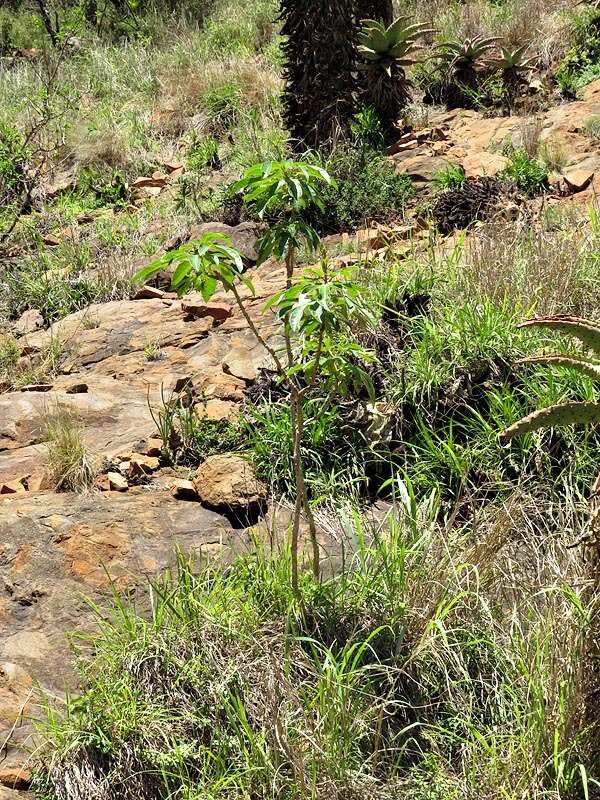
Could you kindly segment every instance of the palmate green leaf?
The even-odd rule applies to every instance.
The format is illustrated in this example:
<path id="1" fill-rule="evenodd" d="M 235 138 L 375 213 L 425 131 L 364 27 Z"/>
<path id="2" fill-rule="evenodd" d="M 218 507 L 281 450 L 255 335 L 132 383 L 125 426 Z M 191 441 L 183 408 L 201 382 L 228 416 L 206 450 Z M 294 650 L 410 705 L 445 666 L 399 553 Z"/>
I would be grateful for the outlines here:
<path id="1" fill-rule="evenodd" d="M 134 283 L 144 284 L 154 275 L 162 269 L 163 269 L 165 265 L 162 259 L 158 259 L 135 273 L 133 277 Z"/>
<path id="2" fill-rule="evenodd" d="M 540 429 L 577 424 L 588 424 L 600 422 L 600 403 L 591 402 L 572 402 L 551 406 L 534 412 L 524 417 L 500 433 L 499 440 L 502 444 L 508 443 L 511 439 Z"/>

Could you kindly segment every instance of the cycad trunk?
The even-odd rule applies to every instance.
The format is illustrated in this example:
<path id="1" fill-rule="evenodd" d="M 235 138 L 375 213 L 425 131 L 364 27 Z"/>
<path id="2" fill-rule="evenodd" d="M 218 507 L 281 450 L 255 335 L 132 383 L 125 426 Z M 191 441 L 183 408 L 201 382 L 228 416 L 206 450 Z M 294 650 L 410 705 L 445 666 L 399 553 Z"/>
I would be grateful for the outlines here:
<path id="1" fill-rule="evenodd" d="M 363 19 L 372 19 L 384 22 L 386 26 L 391 25 L 394 15 L 392 0 L 356 0 L 356 17 L 358 25 Z"/>
<path id="2" fill-rule="evenodd" d="M 284 74 L 286 85 L 283 96 L 284 119 L 296 150 L 301 151 L 308 148 L 323 149 L 347 133 L 354 110 L 355 67 L 356 57 L 354 42 L 354 0 L 281 0 L 282 33 L 286 37 L 283 47 L 286 59 Z"/>

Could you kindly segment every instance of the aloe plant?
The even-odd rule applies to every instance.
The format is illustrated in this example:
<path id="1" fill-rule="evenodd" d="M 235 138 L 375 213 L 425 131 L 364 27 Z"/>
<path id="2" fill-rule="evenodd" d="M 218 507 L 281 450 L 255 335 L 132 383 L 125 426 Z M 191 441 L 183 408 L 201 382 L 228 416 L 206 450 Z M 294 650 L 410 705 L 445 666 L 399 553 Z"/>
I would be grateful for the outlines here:
<path id="1" fill-rule="evenodd" d="M 406 74 L 406 68 L 418 62 L 418 54 L 424 47 L 417 41 L 422 37 L 434 31 L 421 23 L 410 24 L 409 17 L 400 17 L 387 27 L 383 21 L 365 20 L 358 36 L 358 54 L 362 60 L 361 69 L 366 73 L 365 86 L 362 99 L 365 105 L 373 107 L 377 113 L 384 131 L 388 137 L 393 134 L 398 119 L 410 99 L 411 83 Z"/>
<path id="2" fill-rule="evenodd" d="M 499 40 L 495 37 L 485 37 L 480 35 L 460 41 L 457 40 L 446 42 L 439 47 L 442 65 L 445 72 L 446 94 L 446 101 L 448 108 L 453 108 L 470 105 L 473 93 L 477 91 L 478 85 L 478 72 L 485 63 L 485 57 L 496 47 Z"/>
<path id="3" fill-rule="evenodd" d="M 500 56 L 492 62 L 495 67 L 501 71 L 504 91 L 506 99 L 509 105 L 509 111 L 513 99 L 523 81 L 523 76 L 527 71 L 531 69 L 536 60 L 535 56 L 527 56 L 527 51 L 530 44 L 527 43 L 517 48 L 513 49 L 505 47 L 500 47 Z"/>
<path id="4" fill-rule="evenodd" d="M 587 356 L 582 354 L 564 355 L 543 355 L 522 359 L 519 364 L 540 364 L 572 368 L 600 382 L 600 324 L 581 318 L 560 315 L 531 319 L 522 324 L 521 328 L 539 327 L 566 333 L 579 340 L 593 356 Z M 524 417 L 503 431 L 499 436 L 501 442 L 506 443 L 515 437 L 537 430 L 551 427 L 575 424 L 589 424 L 600 421 L 600 403 L 591 401 L 585 402 L 568 402 L 543 408 Z"/>

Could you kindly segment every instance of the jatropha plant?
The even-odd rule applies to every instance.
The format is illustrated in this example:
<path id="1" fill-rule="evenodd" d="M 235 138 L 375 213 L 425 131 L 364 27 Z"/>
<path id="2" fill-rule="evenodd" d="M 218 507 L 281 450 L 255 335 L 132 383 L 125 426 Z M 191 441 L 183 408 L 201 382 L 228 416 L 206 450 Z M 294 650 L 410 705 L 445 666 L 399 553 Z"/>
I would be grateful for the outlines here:
<path id="1" fill-rule="evenodd" d="M 258 242 L 259 263 L 273 256 L 286 264 L 286 286 L 267 301 L 265 310 L 273 310 L 282 323 L 284 347 L 281 353 L 265 339 L 247 308 L 238 287 L 242 283 L 254 294 L 253 282 L 245 275 L 242 259 L 227 237 L 217 233 L 210 233 L 167 254 L 139 272 L 136 277 L 139 282 L 145 282 L 160 269 L 173 268 L 172 285 L 181 295 L 195 288 L 207 302 L 220 287 L 232 293 L 250 329 L 269 355 L 279 377 L 289 391 L 292 435 L 292 455 L 296 495 L 291 544 L 292 590 L 300 598 L 298 554 L 300 524 L 302 513 L 306 517 L 311 535 L 313 575 L 318 579 L 320 575 L 320 557 L 315 521 L 307 490 L 302 453 L 304 425 L 304 399 L 309 392 L 321 389 L 325 403 L 330 397 L 360 388 L 373 395 L 372 382 L 362 365 L 370 356 L 358 345 L 339 335 L 344 328 L 350 330 L 370 319 L 370 313 L 361 301 L 361 291 L 348 269 L 330 273 L 326 258 L 322 257 L 320 267 L 297 274 L 297 252 L 301 245 L 314 254 L 320 247 L 320 237 L 304 217 L 312 207 L 324 209 L 323 189 L 335 183 L 322 167 L 300 162 L 284 161 L 263 163 L 250 168 L 232 188 L 260 218 L 275 219 Z"/>

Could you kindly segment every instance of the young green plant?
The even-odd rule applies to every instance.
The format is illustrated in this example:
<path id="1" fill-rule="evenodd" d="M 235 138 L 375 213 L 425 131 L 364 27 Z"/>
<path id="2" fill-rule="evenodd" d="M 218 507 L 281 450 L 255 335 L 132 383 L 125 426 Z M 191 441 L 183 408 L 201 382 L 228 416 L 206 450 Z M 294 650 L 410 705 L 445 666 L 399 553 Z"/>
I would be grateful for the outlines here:
<path id="1" fill-rule="evenodd" d="M 366 371 L 360 365 L 359 355 L 367 356 L 357 345 L 340 343 L 339 331 L 368 316 L 360 300 L 359 288 L 348 272 L 341 271 L 333 279 L 324 260 L 321 268 L 306 272 L 298 281 L 295 276 L 297 251 L 302 245 L 313 253 L 321 246 L 318 234 L 303 216 L 312 207 L 323 208 L 322 187 L 334 185 L 325 169 L 300 162 L 267 162 L 253 167 L 232 188 L 260 218 L 271 217 L 275 220 L 258 242 L 259 263 L 271 257 L 286 261 L 286 287 L 267 302 L 265 309 L 273 309 L 283 324 L 285 351 L 282 356 L 266 341 L 248 312 L 238 287 L 242 282 L 254 293 L 251 281 L 244 275 L 242 258 L 225 235 L 210 233 L 165 255 L 138 273 L 137 280 L 143 282 L 156 272 L 167 267 L 174 267 L 172 285 L 182 295 L 194 287 L 207 302 L 220 285 L 232 294 L 251 331 L 272 359 L 280 379 L 289 388 L 296 499 L 292 531 L 292 589 L 299 597 L 298 550 L 301 514 L 306 514 L 311 537 L 313 573 L 317 579 L 320 574 L 320 558 L 314 517 L 308 496 L 302 458 L 303 400 L 320 378 L 328 392 L 346 392 L 350 386 L 363 386 L 372 391 Z"/>

